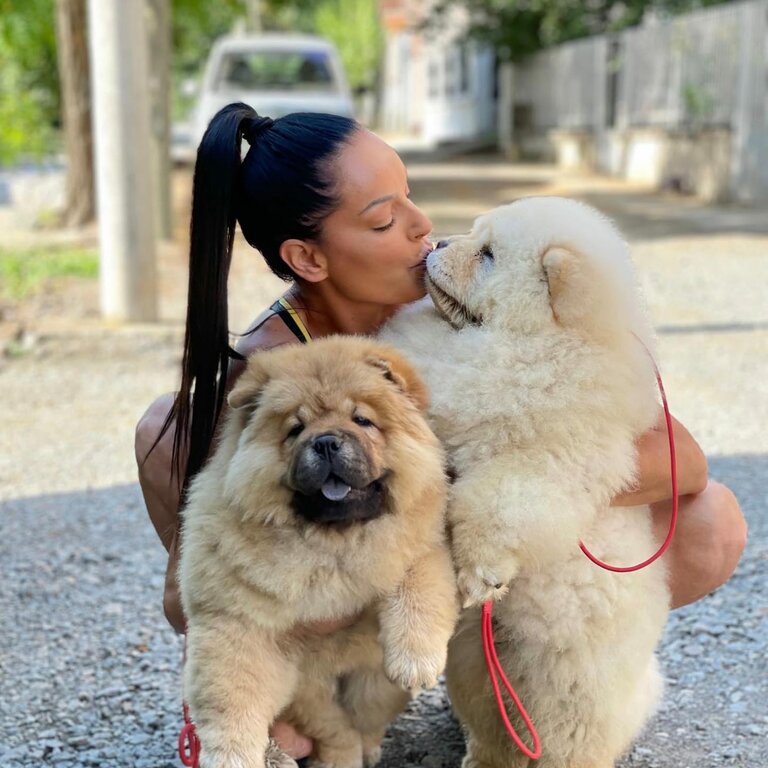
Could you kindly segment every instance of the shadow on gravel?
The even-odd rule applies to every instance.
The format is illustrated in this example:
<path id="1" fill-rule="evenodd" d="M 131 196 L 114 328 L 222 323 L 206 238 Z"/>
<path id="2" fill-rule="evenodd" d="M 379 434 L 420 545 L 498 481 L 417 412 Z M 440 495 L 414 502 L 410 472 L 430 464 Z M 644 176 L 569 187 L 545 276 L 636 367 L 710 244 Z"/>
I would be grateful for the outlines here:
<path id="1" fill-rule="evenodd" d="M 726 456 L 708 456 L 710 476 L 728 485 L 737 496 L 750 528 L 748 550 L 754 547 L 760 549 L 768 560 L 768 484 L 768 454 L 741 454 Z"/>
<path id="2" fill-rule="evenodd" d="M 0 635 L 3 639 L 0 673 L 4 695 L 0 698 L 0 765 L 16 766 L 48 764 L 136 766 L 140 768 L 162 768 L 178 764 L 174 748 L 180 723 L 180 642 L 162 617 L 161 604 L 165 555 L 146 516 L 138 486 L 130 485 L 17 499 L 0 503 Z M 734 578 L 713 596 L 671 614 L 660 655 L 669 683 L 662 710 L 631 754 L 621 761 L 622 768 L 677 768 L 681 765 L 767 765 L 765 723 L 755 714 L 763 710 L 767 692 L 764 673 L 758 671 L 764 663 L 768 630 L 768 605 L 765 601 L 764 574 L 768 558 L 766 499 L 768 455 L 711 456 L 711 475 L 729 485 L 739 498 L 750 525 L 750 543 Z M 389 730 L 381 768 L 458 768 L 463 752 L 462 738 L 441 686 L 420 696 Z"/>
<path id="3" fill-rule="evenodd" d="M 146 515 L 137 484 L 16 499 L 0 503 L 0 635 L 2 639 L 0 717 L 0 766 L 56 764 L 81 767 L 91 765 L 146 768 L 164 768 L 179 765 L 174 751 L 180 725 L 181 643 L 165 621 L 160 608 L 166 556 Z M 441 687 L 423 694 L 391 728 L 385 746 L 382 768 L 428 765 L 432 768 L 459 768 L 464 743 Z"/>

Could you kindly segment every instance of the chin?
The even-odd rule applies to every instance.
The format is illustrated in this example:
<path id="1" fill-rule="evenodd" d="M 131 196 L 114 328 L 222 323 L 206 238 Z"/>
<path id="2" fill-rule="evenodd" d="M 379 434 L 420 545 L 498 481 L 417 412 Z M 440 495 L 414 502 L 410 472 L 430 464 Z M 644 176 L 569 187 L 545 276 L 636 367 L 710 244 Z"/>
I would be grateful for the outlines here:
<path id="1" fill-rule="evenodd" d="M 417 283 L 413 288 L 408 297 L 403 299 L 401 303 L 411 303 L 421 299 L 427 295 L 427 288 L 423 276 L 420 276 Z"/>

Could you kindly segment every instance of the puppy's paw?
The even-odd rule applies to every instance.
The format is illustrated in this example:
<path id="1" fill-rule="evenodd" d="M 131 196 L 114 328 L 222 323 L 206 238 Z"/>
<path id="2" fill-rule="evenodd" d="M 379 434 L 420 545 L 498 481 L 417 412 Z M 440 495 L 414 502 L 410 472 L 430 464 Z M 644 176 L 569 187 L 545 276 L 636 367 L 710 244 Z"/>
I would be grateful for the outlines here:
<path id="1" fill-rule="evenodd" d="M 375 744 L 377 745 L 364 746 L 363 755 L 363 762 L 364 768 L 373 768 L 380 762 L 382 755 L 382 748 L 380 744 Z"/>
<path id="2" fill-rule="evenodd" d="M 207 748 L 203 746 L 200 753 L 200 768 L 248 768 L 252 765 L 263 764 L 263 760 L 261 763 L 256 763 L 249 760 L 236 750 L 227 749 Z"/>
<path id="3" fill-rule="evenodd" d="M 457 584 L 463 608 L 468 608 L 488 601 L 501 599 L 508 592 L 509 584 L 519 571 L 519 564 L 516 558 L 507 556 L 504 560 L 504 567 L 492 567 L 481 565 L 473 565 L 460 567 L 457 574 Z"/>
<path id="4" fill-rule="evenodd" d="M 298 768 L 297 762 L 282 750 L 274 739 L 270 739 L 267 748 L 265 755 L 265 768 Z"/>
<path id="5" fill-rule="evenodd" d="M 297 768 L 297 764 L 282 751 L 273 740 L 263 743 L 238 741 L 237 738 L 226 733 L 209 729 L 201 729 L 200 738 L 201 743 L 200 760 L 200 768 L 252 768 L 256 766 L 267 768 Z"/>
<path id="6" fill-rule="evenodd" d="M 437 684 L 439 676 L 445 668 L 447 657 L 447 647 L 439 650 L 418 654 L 402 650 L 391 650 L 385 654 L 385 672 L 389 680 L 403 689 L 417 694 L 421 689 L 430 688 Z"/>

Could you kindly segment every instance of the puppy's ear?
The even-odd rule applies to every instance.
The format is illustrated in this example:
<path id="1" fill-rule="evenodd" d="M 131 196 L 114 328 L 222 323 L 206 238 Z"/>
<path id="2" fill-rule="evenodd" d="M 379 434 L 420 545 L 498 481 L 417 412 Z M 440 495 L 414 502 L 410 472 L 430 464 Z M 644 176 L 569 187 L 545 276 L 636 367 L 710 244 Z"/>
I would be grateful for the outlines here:
<path id="1" fill-rule="evenodd" d="M 557 246 L 547 249 L 542 258 L 542 264 L 548 284 L 551 308 L 555 318 L 559 323 L 569 326 L 577 323 L 585 311 L 585 305 L 590 302 L 591 286 L 585 263 L 575 251 Z"/>
<path id="2" fill-rule="evenodd" d="M 631 285 L 628 258 L 615 254 L 594 253 L 588 256 L 574 249 L 556 246 L 548 249 L 542 257 L 542 264 L 548 284 L 551 310 L 555 319 L 560 325 L 581 330 L 596 338 L 607 339 L 626 333 L 627 318 L 632 315 L 636 300 L 635 292 Z"/>
<path id="3" fill-rule="evenodd" d="M 384 377 L 398 387 L 421 411 L 425 411 L 429 404 L 429 395 L 426 385 L 411 364 L 398 353 L 391 349 L 384 347 L 380 347 L 370 356 L 366 359 L 367 363 L 379 369 Z"/>
<path id="4" fill-rule="evenodd" d="M 568 280 L 568 276 L 575 266 L 576 256 L 573 252 L 561 247 L 552 247 L 545 252 L 542 258 L 542 264 L 549 286 L 549 292 L 553 305 L 566 289 Z"/>
<path id="5" fill-rule="evenodd" d="M 246 369 L 237 380 L 235 385 L 227 397 L 228 404 L 233 410 L 244 409 L 255 410 L 258 406 L 261 393 L 270 378 L 268 373 L 258 361 L 251 358 Z"/>

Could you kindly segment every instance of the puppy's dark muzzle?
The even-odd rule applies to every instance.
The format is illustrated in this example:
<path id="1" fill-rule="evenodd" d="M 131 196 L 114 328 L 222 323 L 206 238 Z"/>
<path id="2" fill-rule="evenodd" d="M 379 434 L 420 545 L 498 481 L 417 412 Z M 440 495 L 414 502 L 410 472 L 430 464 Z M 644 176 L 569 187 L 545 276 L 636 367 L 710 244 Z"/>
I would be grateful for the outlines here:
<path id="1" fill-rule="evenodd" d="M 311 438 L 299 449 L 289 482 L 294 491 L 293 498 L 294 511 L 302 517 L 316 523 L 348 523 L 371 519 L 381 514 L 385 491 L 384 477 L 378 477 L 362 446 L 355 437 L 347 434 L 328 432 Z"/>
<path id="2" fill-rule="evenodd" d="M 355 438 L 341 433 L 329 433 L 311 437 L 300 450 L 294 468 L 291 485 L 295 490 L 305 494 L 312 494 L 319 491 L 331 476 L 353 488 L 361 488 L 369 484 L 374 478 L 368 459 L 363 448 Z"/>

